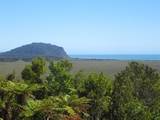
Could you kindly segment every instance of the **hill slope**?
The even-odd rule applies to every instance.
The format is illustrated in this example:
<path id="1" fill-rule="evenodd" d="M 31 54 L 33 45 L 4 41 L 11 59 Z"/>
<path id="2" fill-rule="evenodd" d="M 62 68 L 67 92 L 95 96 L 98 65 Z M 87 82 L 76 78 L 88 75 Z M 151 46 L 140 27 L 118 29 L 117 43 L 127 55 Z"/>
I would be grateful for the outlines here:
<path id="1" fill-rule="evenodd" d="M 54 45 L 43 43 L 34 43 L 26 45 L 25 45 L 11 50 L 3 53 L 0 53 L 0 59 L 31 59 L 35 57 L 40 56 L 48 58 L 58 59 L 63 58 L 68 58 L 68 56 L 64 49 L 61 47 Z"/>

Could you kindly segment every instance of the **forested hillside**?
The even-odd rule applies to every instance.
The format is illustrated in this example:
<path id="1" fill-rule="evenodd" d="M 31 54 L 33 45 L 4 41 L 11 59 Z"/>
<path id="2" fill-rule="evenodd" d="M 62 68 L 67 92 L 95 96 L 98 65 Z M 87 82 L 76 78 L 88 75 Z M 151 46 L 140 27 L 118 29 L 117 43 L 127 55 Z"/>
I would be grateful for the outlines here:
<path id="1" fill-rule="evenodd" d="M 42 43 L 33 43 L 31 44 L 25 45 L 11 50 L 6 52 L 0 53 L 0 60 L 5 60 L 3 61 L 12 60 L 30 60 L 37 56 L 45 57 L 46 58 L 57 59 L 68 58 L 68 56 L 64 49 L 64 48 L 54 45 L 50 44 Z"/>
<path id="2" fill-rule="evenodd" d="M 22 80 L 16 79 L 14 72 L 10 74 L 5 78 L 1 77 L 0 80 L 0 119 L 5 120 L 160 120 L 160 74 L 155 70 L 146 65 L 135 62 L 131 62 L 126 68 L 115 76 L 115 79 L 112 79 L 102 73 L 97 73 L 85 74 L 81 71 L 71 75 L 72 63 L 66 60 L 61 60 L 57 62 L 51 61 L 49 67 L 47 67 L 46 62 L 43 58 L 35 58 L 31 64 L 27 65 L 22 72 Z M 46 73 L 49 69 L 49 73 Z"/>

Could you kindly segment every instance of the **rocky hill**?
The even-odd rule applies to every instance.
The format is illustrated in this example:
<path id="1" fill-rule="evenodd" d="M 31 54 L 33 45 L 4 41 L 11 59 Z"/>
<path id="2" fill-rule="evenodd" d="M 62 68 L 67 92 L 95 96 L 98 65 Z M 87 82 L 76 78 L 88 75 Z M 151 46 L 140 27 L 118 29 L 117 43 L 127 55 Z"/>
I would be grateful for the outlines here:
<path id="1" fill-rule="evenodd" d="M 55 45 L 43 43 L 33 43 L 31 44 L 25 45 L 11 50 L 6 52 L 0 53 L 0 58 L 1 60 L 16 59 L 16 60 L 21 59 L 31 59 L 35 57 L 41 56 L 42 57 L 55 59 L 68 58 L 68 56 L 64 49 L 62 48 L 64 47 L 60 47 Z"/>

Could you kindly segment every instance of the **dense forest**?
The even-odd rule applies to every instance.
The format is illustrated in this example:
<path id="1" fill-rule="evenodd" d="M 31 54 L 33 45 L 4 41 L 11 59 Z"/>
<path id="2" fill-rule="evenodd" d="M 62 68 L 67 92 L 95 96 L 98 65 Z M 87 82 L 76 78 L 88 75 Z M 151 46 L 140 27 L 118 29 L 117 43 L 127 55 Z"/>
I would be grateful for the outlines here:
<path id="1" fill-rule="evenodd" d="M 66 60 L 54 61 L 50 62 L 48 66 L 47 62 L 42 58 L 33 59 L 32 63 L 26 66 L 22 72 L 22 80 L 16 79 L 14 72 L 5 77 L 0 77 L 0 120 L 160 120 L 160 74 L 155 70 L 146 65 L 135 62 L 131 62 L 124 70 L 119 73 L 112 79 L 102 73 L 95 73 L 87 74 L 80 71 L 75 74 L 71 73 L 72 65 L 73 64 Z"/>

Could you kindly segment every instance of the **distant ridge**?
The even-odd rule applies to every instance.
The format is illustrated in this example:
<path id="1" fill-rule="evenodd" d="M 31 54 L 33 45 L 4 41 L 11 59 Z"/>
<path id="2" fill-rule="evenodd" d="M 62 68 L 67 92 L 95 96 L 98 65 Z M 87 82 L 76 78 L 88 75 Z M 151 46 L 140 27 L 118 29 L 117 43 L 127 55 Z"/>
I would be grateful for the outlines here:
<path id="1" fill-rule="evenodd" d="M 0 60 L 20 60 L 31 59 L 35 57 L 39 57 L 38 56 L 47 58 L 56 59 L 68 58 L 68 56 L 63 47 L 60 47 L 55 45 L 44 43 L 30 43 L 32 44 L 28 44 L 11 50 L 6 52 L 0 53 Z"/>

